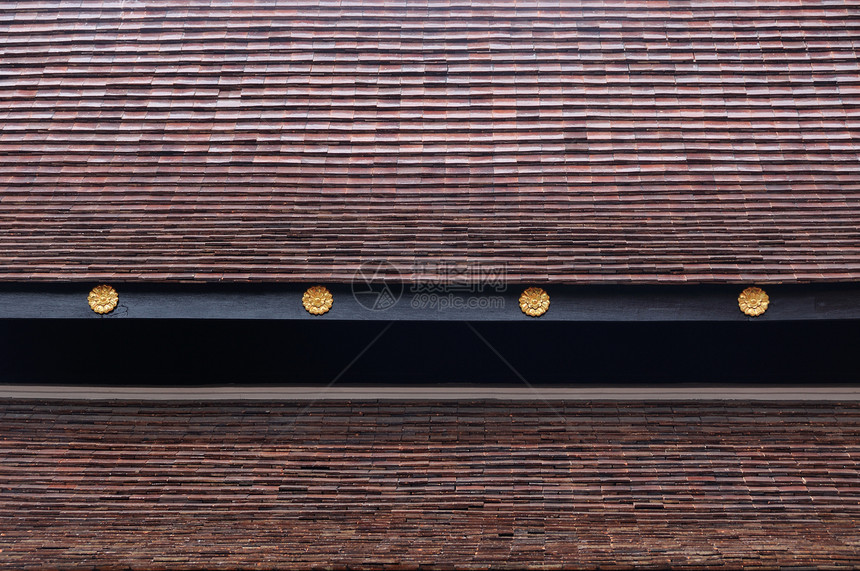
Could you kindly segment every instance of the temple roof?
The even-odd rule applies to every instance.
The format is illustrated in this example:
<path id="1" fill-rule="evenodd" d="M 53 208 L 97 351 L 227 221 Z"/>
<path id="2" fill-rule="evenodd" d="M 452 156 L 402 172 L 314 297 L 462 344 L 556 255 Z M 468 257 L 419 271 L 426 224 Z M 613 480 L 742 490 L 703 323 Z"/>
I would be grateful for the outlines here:
<path id="1" fill-rule="evenodd" d="M 860 510 L 860 413 L 857 403 L 690 402 L 405 401 L 227 402 L 126 402 L 5 400 L 0 408 L 0 521 L 3 564 L 20 568 L 188 569 L 215 568 L 373 568 L 377 569 L 624 568 L 857 568 L 859 547 L 857 529 Z"/>
<path id="2" fill-rule="evenodd" d="M 219 2 L 166 0 L 139 2 L 3 2 L 0 11 L 0 281 L 349 281 L 364 262 L 384 261 L 387 275 L 409 281 L 432 275 L 438 265 L 504 267 L 508 281 L 579 284 L 851 281 L 860 278 L 860 15 L 850 3 L 801 1 L 668 3 L 653 1 L 372 1 Z"/>

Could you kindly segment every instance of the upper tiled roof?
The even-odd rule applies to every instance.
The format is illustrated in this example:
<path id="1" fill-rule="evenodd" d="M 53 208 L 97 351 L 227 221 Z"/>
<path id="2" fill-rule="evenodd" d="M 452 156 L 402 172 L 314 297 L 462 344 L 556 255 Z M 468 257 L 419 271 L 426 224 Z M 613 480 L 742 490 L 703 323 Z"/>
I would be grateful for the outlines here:
<path id="1" fill-rule="evenodd" d="M 5 401 L 0 406 L 0 566 L 12 569 L 455 569 L 742 569 L 856 569 L 860 561 L 860 408 L 855 404 L 732 402 L 548 402 L 527 401 L 208 403 Z"/>
<path id="2" fill-rule="evenodd" d="M 506 265 L 508 280 L 576 283 L 855 280 L 860 276 L 860 12 L 857 1 L 721 0 L 686 2 L 603 0 L 426 0 L 399 2 L 376 0 L 250 2 L 174 0 L 0 3 L 0 280 L 348 280 L 364 260 L 387 259 L 409 280 L 423 263 Z"/>

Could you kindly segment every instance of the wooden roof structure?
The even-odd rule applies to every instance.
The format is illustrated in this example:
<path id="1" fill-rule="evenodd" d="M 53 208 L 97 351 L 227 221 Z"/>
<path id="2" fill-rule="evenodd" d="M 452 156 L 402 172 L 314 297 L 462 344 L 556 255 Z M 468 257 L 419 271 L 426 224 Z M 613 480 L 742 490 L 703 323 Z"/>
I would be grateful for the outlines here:
<path id="1" fill-rule="evenodd" d="M 141 322 L 223 320 L 289 323 L 289 332 L 340 328 L 342 340 L 356 324 L 390 321 L 364 349 L 309 340 L 264 361 L 289 370 L 285 357 L 337 354 L 347 364 L 329 388 L 396 322 L 464 322 L 489 354 L 534 389 L 471 321 L 499 321 L 492 331 L 550 331 L 548 321 L 569 327 L 549 343 L 524 344 L 540 358 L 572 359 L 566 335 L 584 321 L 734 322 L 742 332 L 752 319 L 778 327 L 818 320 L 814 332 L 848 332 L 860 317 L 860 4 L 849 0 L 112 0 L 0 1 L 0 341 L 14 372 L 59 355 L 66 374 L 119 362 L 122 368 L 99 371 L 122 384 L 135 357 L 146 375 L 166 355 L 150 350 L 169 337 Z M 375 399 L 253 402 L 20 397 L 0 388 L 0 567 L 139 569 L 259 568 L 487 569 L 514 568 L 857 568 L 860 564 L 860 409 L 854 397 L 838 401 L 631 399 L 547 402 L 538 391 L 529 399 Z M 501 308 L 453 305 L 431 309 L 402 302 L 387 315 L 362 301 L 354 285 L 369 264 L 389 288 L 441 284 L 465 272 L 487 269 L 515 288 L 496 293 Z M 740 284 L 765 286 L 774 296 L 767 314 L 752 318 L 738 311 Z M 550 287 L 553 306 L 544 318 L 526 316 L 517 304 L 524 284 Z M 307 285 L 319 283 L 337 300 L 331 313 L 313 316 L 300 304 Z M 763 349 L 745 340 L 710 359 L 742 359 Z M 840 358 L 830 372 L 847 362 L 845 347 L 820 334 L 815 345 Z M 38 327 L 53 328 L 76 340 L 58 352 Z M 151 343 L 119 355 L 114 349 L 131 338 Z M 96 283 L 105 297 L 88 306 L 86 293 Z M 236 347 L 222 345 L 212 370 Z M 797 350 L 781 371 L 809 355 Z M 614 347 L 596 358 L 623 359 Z M 456 352 L 431 357 L 458 364 Z"/>

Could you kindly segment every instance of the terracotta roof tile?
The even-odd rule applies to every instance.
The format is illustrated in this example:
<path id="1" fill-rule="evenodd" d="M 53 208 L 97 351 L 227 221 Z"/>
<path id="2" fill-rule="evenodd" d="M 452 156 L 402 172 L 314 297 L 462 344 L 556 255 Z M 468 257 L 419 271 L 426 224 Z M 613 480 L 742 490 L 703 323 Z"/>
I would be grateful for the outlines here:
<path id="1" fill-rule="evenodd" d="M 181 280 L 216 280 L 225 273 L 255 281 L 348 280 L 365 260 L 387 259 L 409 281 L 417 260 L 507 264 L 507 279 L 578 283 L 687 281 L 831 281 L 860 279 L 860 18 L 851 3 L 701 1 L 682 9 L 666 2 L 573 0 L 410 2 L 408 6 L 370 0 L 242 3 L 154 0 L 132 6 L 117 0 L 68 4 L 0 1 L 0 87 L 0 280 Z"/>
<path id="2" fill-rule="evenodd" d="M 238 567 L 273 568 L 475 568 L 606 568 L 640 566 L 682 568 L 855 568 L 860 562 L 860 408 L 855 404 L 733 402 L 541 402 L 491 403 L 482 401 L 406 402 L 231 403 L 59 402 L 5 401 L 0 408 L 0 513 L 2 564 L 19 569 L 77 567 L 139 569 Z"/>

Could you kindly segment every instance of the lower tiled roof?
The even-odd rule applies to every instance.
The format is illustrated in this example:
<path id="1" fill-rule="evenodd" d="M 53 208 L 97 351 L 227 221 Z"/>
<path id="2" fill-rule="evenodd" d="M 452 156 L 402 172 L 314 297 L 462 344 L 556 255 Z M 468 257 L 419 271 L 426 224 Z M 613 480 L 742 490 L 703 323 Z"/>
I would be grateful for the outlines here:
<path id="1" fill-rule="evenodd" d="M 222 403 L 37 401 L 11 400 L 0 405 L 0 566 L 9 568 L 80 567 L 180 569 L 205 567 L 520 568 L 592 568 L 597 566 L 760 567 L 825 565 L 846 568 L 860 563 L 860 404 L 742 402 L 497 402 L 479 401 L 411 402 Z"/>

